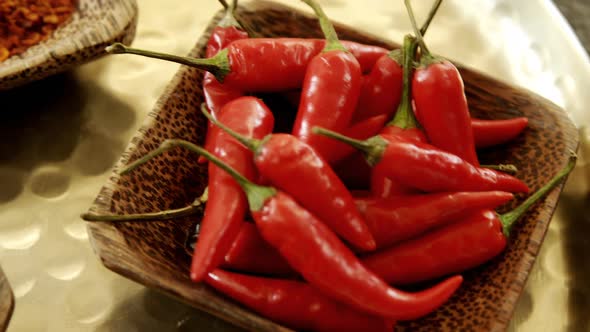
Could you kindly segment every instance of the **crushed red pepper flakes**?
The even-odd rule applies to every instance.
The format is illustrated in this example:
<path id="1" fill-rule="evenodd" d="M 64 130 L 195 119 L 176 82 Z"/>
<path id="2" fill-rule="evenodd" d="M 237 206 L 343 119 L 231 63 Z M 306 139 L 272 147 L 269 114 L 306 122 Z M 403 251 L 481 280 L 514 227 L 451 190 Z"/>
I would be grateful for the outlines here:
<path id="1" fill-rule="evenodd" d="M 13 55 L 22 53 L 28 48 L 48 38 L 58 26 L 68 20 L 74 11 L 75 7 L 75 0 L 0 0 L 0 62 L 5 60 Z"/>

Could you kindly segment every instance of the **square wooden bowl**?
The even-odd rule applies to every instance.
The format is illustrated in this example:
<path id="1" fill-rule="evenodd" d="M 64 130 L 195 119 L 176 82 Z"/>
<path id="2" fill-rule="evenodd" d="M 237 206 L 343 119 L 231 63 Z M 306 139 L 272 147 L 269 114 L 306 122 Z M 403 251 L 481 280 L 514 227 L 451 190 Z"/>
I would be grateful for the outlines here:
<path id="1" fill-rule="evenodd" d="M 62 72 L 95 59 L 106 54 L 104 48 L 114 42 L 130 43 L 134 38 L 136 29 L 138 8 L 135 0 L 78 0 L 76 9 L 71 18 L 55 30 L 48 39 L 30 47 L 24 53 L 13 56 L 0 63 L 0 91 L 12 88 Z"/>
<path id="2" fill-rule="evenodd" d="M 13 312 L 14 306 L 14 296 L 11 288 L 6 277 L 0 268 L 0 332 L 5 331 L 8 327 Z"/>
<path id="3" fill-rule="evenodd" d="M 133 139 L 90 209 L 95 214 L 127 214 L 159 211 L 189 205 L 205 189 L 207 177 L 206 167 L 197 164 L 195 155 L 180 149 L 172 150 L 124 177 L 117 175 L 116 170 L 155 148 L 166 138 L 180 138 L 202 144 L 207 122 L 198 109 L 204 98 L 201 88 L 203 72 L 183 66 L 172 80 L 142 127 Z M 201 215 L 167 221 L 110 223 L 88 223 L 90 239 L 96 252 L 106 267 L 129 278 L 252 331 L 291 331 L 258 315 L 201 284 L 194 284 L 189 278 L 190 252 L 186 248 L 187 239 L 191 237 Z M 465 282 L 449 302 L 437 311 L 417 321 L 399 323 L 397 329 L 415 331 L 504 330 L 507 326 L 541 244 L 563 186 L 559 186 L 522 218 L 514 230 L 507 249 L 503 254 L 487 264 L 464 274 Z M 535 191 L 567 163 L 569 152 L 578 148 L 577 131 L 564 111 L 545 99 L 531 92 L 493 79 L 476 71 L 460 67 L 472 115 L 480 118 L 497 119 L 525 116 L 529 118 L 529 129 L 514 142 L 497 148 L 480 151 L 480 158 L 483 164 L 512 163 L 519 168 L 518 176 Z M 256 1 L 239 8 L 237 17 L 260 36 L 307 37 L 322 37 L 316 19 L 290 8 L 264 1 Z M 392 48 L 398 45 L 341 25 L 336 25 L 340 38 Z M 203 56 L 208 37 L 220 16 L 217 15 L 189 55 Z M 506 211 L 523 201 L 520 196 Z"/>

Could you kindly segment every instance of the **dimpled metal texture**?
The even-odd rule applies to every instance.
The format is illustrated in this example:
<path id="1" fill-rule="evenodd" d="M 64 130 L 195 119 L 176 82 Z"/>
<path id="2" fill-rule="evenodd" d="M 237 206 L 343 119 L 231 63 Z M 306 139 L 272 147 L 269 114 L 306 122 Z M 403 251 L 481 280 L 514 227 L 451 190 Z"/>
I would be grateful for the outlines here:
<path id="1" fill-rule="evenodd" d="M 241 329 L 148 289 L 106 269 L 92 251 L 85 225 L 77 216 L 90 205 L 133 135 L 141 126 L 177 69 L 179 65 L 131 56 L 113 56 L 79 67 L 75 71 L 1 93 L 2 108 L 0 158 L 0 262 L 14 293 L 16 307 L 8 331 L 237 331 Z M 509 331 L 590 331 L 590 266 L 587 262 L 590 244 L 586 238 L 590 228 L 590 219 L 582 217 L 587 210 L 588 176 L 587 114 L 584 105 L 590 105 L 589 97 L 581 87 L 590 86 L 590 64 L 571 32 L 551 3 L 543 0 L 521 1 L 484 0 L 472 1 L 446 0 L 426 37 L 431 50 L 504 81 L 528 88 L 564 107 L 579 126 L 582 139 L 578 164 L 566 187 L 509 327 Z M 138 2 L 140 15 L 134 46 L 184 55 L 190 50 L 220 7 L 217 1 L 169 0 L 165 6 L 161 0 L 142 0 Z M 388 40 L 401 41 L 404 34 L 411 31 L 402 3 L 382 0 L 325 0 L 320 2 L 331 18 Z M 430 1 L 414 1 L 419 19 L 425 17 Z M 301 9 L 307 9 L 296 0 L 279 1 Z"/>

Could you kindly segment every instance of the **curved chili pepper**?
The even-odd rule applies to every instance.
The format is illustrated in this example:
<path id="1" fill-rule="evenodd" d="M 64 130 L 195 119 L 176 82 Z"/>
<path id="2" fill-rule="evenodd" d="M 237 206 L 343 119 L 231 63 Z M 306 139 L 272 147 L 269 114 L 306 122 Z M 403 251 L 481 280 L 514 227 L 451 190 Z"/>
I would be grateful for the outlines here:
<path id="1" fill-rule="evenodd" d="M 206 51 L 206 57 L 211 57 L 215 55 L 233 41 L 248 38 L 248 33 L 244 31 L 233 15 L 238 1 L 234 0 L 227 8 L 224 16 L 213 30 L 207 44 Z M 216 119 L 219 117 L 219 113 L 224 105 L 230 101 L 244 95 L 243 91 L 223 84 L 216 80 L 212 73 L 205 72 L 202 85 L 204 98 L 208 108 Z M 204 144 L 208 151 L 213 151 L 213 144 L 211 136 L 213 125 L 208 122 L 207 132 Z M 205 158 L 199 158 L 199 162 L 204 162 Z"/>
<path id="2" fill-rule="evenodd" d="M 445 302 L 454 292 L 463 280 L 458 276 L 446 280 L 430 289 L 414 294 L 407 293 L 390 288 L 377 276 L 365 268 L 359 260 L 319 219 L 304 209 L 285 193 L 278 192 L 268 199 L 261 209 L 252 211 L 253 216 L 264 239 L 278 250 L 291 266 L 303 276 L 305 280 L 329 296 L 369 313 L 400 320 L 414 319 L 430 313 Z"/>
<path id="3" fill-rule="evenodd" d="M 213 57 L 202 59 L 203 58 L 184 57 L 128 47 L 120 43 L 115 43 L 106 48 L 107 52 L 115 54 L 134 54 L 178 63 L 211 72 L 218 81 L 242 91 L 253 92 L 273 92 L 300 88 L 303 83 L 307 67 L 311 59 L 322 51 L 326 44 L 325 40 L 294 38 L 253 38 L 236 40 L 220 51 Z M 374 46 L 351 42 L 343 42 L 344 46 L 349 48 L 360 59 L 359 64 L 372 65 L 376 54 L 387 51 Z"/>
<path id="4" fill-rule="evenodd" d="M 223 262 L 221 266 L 228 269 L 251 273 L 276 276 L 288 276 L 296 274 L 293 270 L 274 248 L 264 241 L 253 223 L 243 222 L 239 232 L 235 238 L 231 247 L 226 254 Z"/>
<path id="5" fill-rule="evenodd" d="M 490 169 L 477 167 L 454 155 L 426 143 L 409 142 L 394 136 L 378 135 L 364 141 L 355 140 L 325 129 L 316 127 L 313 132 L 334 138 L 350 144 L 363 152 L 368 163 L 374 167 L 380 167 L 387 177 L 405 186 L 415 188 L 425 192 L 466 191 L 482 191 L 495 190 L 526 193 L 530 190 L 527 185 L 515 177 Z"/>
<path id="6" fill-rule="evenodd" d="M 206 157 L 209 161 L 230 174 L 240 185 L 247 196 L 251 214 L 264 239 L 272 246 L 277 249 L 290 265 L 312 286 L 328 296 L 367 313 L 397 320 L 414 319 L 428 314 L 443 304 L 456 290 L 464 280 L 460 275 L 449 278 L 426 290 L 415 293 L 404 292 L 390 287 L 378 277 L 367 269 L 326 225 L 296 202 L 291 196 L 272 187 L 256 185 L 204 149 L 189 142 L 181 140 L 167 140 L 157 149 L 130 164 L 121 171 L 123 175 L 149 160 L 154 156 L 175 147 L 181 146 Z"/>
<path id="7" fill-rule="evenodd" d="M 524 117 L 519 117 L 515 118 L 502 120 L 485 120 L 472 118 L 471 122 L 475 144 L 477 148 L 481 148 L 493 146 L 505 143 L 517 137 L 528 125 L 528 118 Z"/>
<path id="8" fill-rule="evenodd" d="M 475 166 L 479 166 L 474 141 L 470 115 L 461 75 L 455 66 L 448 60 L 433 57 L 423 41 L 421 33 L 417 27 L 412 8 L 409 0 L 404 0 L 419 44 L 422 52 L 421 65 L 415 72 L 412 82 L 412 95 L 417 111 L 418 119 L 423 128 L 431 144 L 441 149 L 455 154 Z"/>
<path id="9" fill-rule="evenodd" d="M 482 264 L 496 256 L 505 249 L 512 225 L 516 222 L 529 207 L 546 194 L 568 175 L 575 165 L 575 157 L 572 157 L 565 168 L 560 171 L 552 180 L 532 195 L 516 209 L 508 213 L 500 215 L 491 210 L 482 210 L 466 218 L 440 228 L 424 235 L 405 242 L 368 256 L 363 259 L 365 266 L 377 274 L 390 284 L 408 284 L 432 279 L 451 274 L 458 273 Z"/>
<path id="10" fill-rule="evenodd" d="M 195 281 L 200 281 L 210 271 L 220 265 L 238 233 L 247 208 L 247 200 L 242 190 L 232 177 L 211 163 L 208 172 L 208 199 L 201 224 L 201 229 L 194 253 L 191 268 L 191 278 Z M 248 137 L 261 138 L 271 133 L 274 123 L 272 112 L 259 100 L 253 97 L 241 97 L 228 103 L 224 107 L 220 118 L 232 128 Z M 215 127 L 211 135 L 215 141 L 213 153 L 250 179 L 255 179 L 257 175 L 251 151 L 244 147 L 229 135 Z"/>
<path id="11" fill-rule="evenodd" d="M 360 331 L 381 332 L 391 332 L 395 323 L 383 318 L 363 313 L 351 307 L 336 301 L 324 295 L 306 283 L 297 281 L 263 278 L 232 273 L 220 270 L 210 272 L 206 279 L 206 283 L 222 293 L 243 304 L 264 316 L 288 327 L 298 330 L 325 332 L 356 332 Z"/>
<path id="12" fill-rule="evenodd" d="M 375 239 L 378 248 L 383 248 L 441 226 L 484 208 L 494 208 L 507 202 L 513 198 L 512 194 L 499 191 L 488 191 L 484 192 L 457 192 L 416 195 L 408 195 L 385 198 L 368 197 L 355 199 L 356 204 Z"/>
<path id="13" fill-rule="evenodd" d="M 315 0 L 301 0 L 313 9 L 320 22 L 320 26 L 326 38 L 326 46 L 323 51 L 312 59 L 308 66 L 303 84 L 300 102 L 292 133 L 301 140 L 315 149 L 320 156 L 324 156 L 328 153 L 330 146 L 329 140 L 324 137 L 311 134 L 311 128 L 317 124 L 337 131 L 341 131 L 348 127 L 358 100 L 362 73 L 358 61 L 339 41 L 333 26 L 319 5 Z"/>
<path id="14" fill-rule="evenodd" d="M 357 247 L 366 250 L 375 250 L 375 243 L 366 225 L 358 213 L 352 196 L 327 163 L 318 155 L 314 149 L 294 136 L 287 134 L 277 134 L 269 135 L 261 141 L 248 139 L 236 133 L 222 123 L 213 119 L 204 108 L 203 113 L 213 122 L 254 152 L 254 162 L 258 171 L 268 182 L 291 195 L 315 215 L 325 221 L 337 234 Z"/>

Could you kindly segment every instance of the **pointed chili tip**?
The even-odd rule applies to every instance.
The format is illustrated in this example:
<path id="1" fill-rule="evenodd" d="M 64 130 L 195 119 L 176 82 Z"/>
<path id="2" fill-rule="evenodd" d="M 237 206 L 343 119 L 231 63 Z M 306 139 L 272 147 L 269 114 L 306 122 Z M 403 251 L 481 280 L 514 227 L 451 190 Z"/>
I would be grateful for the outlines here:
<path id="1" fill-rule="evenodd" d="M 114 54 L 121 54 L 126 52 L 127 48 L 124 44 L 117 42 L 106 47 L 105 50 L 107 53 Z"/>

